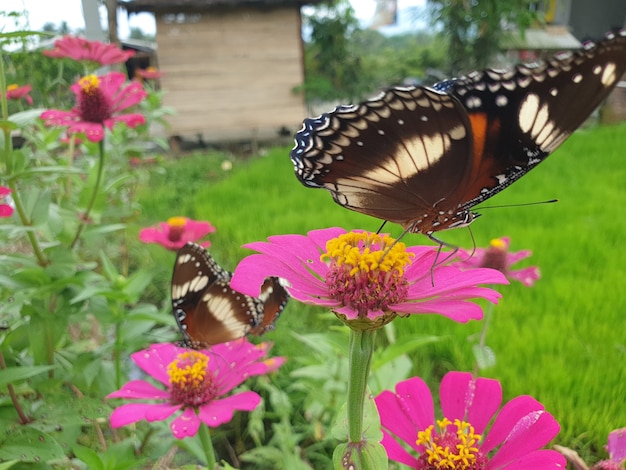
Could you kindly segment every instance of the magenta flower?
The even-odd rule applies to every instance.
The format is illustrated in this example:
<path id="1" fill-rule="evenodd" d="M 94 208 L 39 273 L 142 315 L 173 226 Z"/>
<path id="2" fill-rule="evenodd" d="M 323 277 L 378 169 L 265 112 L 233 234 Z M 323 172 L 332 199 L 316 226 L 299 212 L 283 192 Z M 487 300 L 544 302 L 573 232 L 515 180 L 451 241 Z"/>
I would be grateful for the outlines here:
<path id="1" fill-rule="evenodd" d="M 609 455 L 609 459 L 600 461 L 593 466 L 590 470 L 623 470 L 626 462 L 626 428 L 620 428 L 622 429 L 617 429 L 609 433 L 607 448 Z M 587 467 L 583 464 L 579 464 L 580 467 L 585 468 Z"/>
<path id="2" fill-rule="evenodd" d="M 135 51 L 124 51 L 113 44 L 107 44 L 97 41 L 92 41 L 82 38 L 68 35 L 56 40 L 54 49 L 44 50 L 43 54 L 50 57 L 59 58 L 70 58 L 79 61 L 83 60 L 96 62 L 102 65 L 109 65 L 124 62 L 134 55 Z"/>
<path id="3" fill-rule="evenodd" d="M 163 73 L 158 70 L 154 67 L 149 67 L 145 69 L 138 69 L 135 73 L 136 76 L 144 80 L 153 80 L 158 79 L 162 77 Z"/>
<path id="4" fill-rule="evenodd" d="M 383 429 L 383 444 L 390 459 L 418 470 L 525 470 L 564 469 L 566 464 L 562 455 L 555 451 L 542 449 L 561 429 L 552 415 L 544 410 L 543 405 L 530 396 L 518 396 L 507 403 L 500 409 L 502 398 L 501 384 L 496 380 L 483 378 L 474 379 L 470 373 L 450 372 L 443 377 L 440 388 L 440 401 L 443 418 L 436 421 L 432 394 L 423 379 L 416 377 L 397 383 L 395 393 L 386 390 L 375 398 Z M 487 432 L 487 430 L 495 415 L 495 419 Z"/>
<path id="5" fill-rule="evenodd" d="M 12 84 L 7 87 L 6 94 L 7 99 L 12 100 L 18 100 L 24 98 L 29 105 L 32 105 L 33 103 L 32 97 L 28 94 L 32 91 L 31 85 L 18 86 L 17 84 Z"/>
<path id="6" fill-rule="evenodd" d="M 471 268 L 484 267 L 496 269 L 501 272 L 510 280 L 516 280 L 531 288 L 540 277 L 539 267 L 533 266 L 512 271 L 511 266 L 521 260 L 530 257 L 533 253 L 529 250 L 524 250 L 516 252 L 508 252 L 510 241 L 509 237 L 504 237 L 491 240 L 488 249 L 478 248 L 472 254 L 464 250 L 460 249 L 457 256 L 462 260 L 455 264 L 462 269 Z"/>
<path id="7" fill-rule="evenodd" d="M 481 308 L 467 300 L 480 297 L 495 303 L 501 295 L 494 290 L 477 286 L 477 284 L 507 284 L 505 277 L 495 270 L 481 269 L 463 271 L 455 267 L 436 264 L 437 248 L 424 246 L 407 248 L 404 243 L 395 240 L 388 236 L 359 231 L 347 232 L 339 227 L 310 231 L 307 235 L 280 235 L 269 237 L 268 242 L 256 242 L 244 246 L 260 252 L 243 259 L 237 267 L 231 282 L 232 289 L 257 297 L 264 279 L 274 275 L 289 281 L 288 291 L 296 299 L 302 302 L 327 307 L 348 320 L 364 320 L 386 323 L 398 315 L 432 313 L 441 314 L 459 322 L 482 318 Z"/>
<path id="8" fill-rule="evenodd" d="M 157 243 L 170 250 L 177 251 L 181 248 L 188 242 L 196 242 L 210 233 L 215 232 L 215 228 L 209 222 L 192 220 L 184 217 L 172 217 L 165 222 L 161 222 L 155 226 L 146 228 L 140 230 L 139 237 L 140 241 L 147 243 Z M 210 246 L 211 241 L 205 241 L 199 244 L 205 248 Z"/>
<path id="9" fill-rule="evenodd" d="M 133 380 L 124 385 L 121 390 L 109 394 L 106 398 L 118 398 L 144 400 L 155 400 L 160 403 L 135 403 L 125 404 L 115 409 L 110 418 L 112 427 L 117 428 L 145 419 L 149 422 L 164 420 L 182 410 L 169 426 L 174 436 L 179 439 L 196 435 L 201 422 L 211 427 L 217 427 L 231 420 L 235 410 L 250 411 L 256 408 L 262 399 L 256 392 L 247 391 L 225 396 L 250 377 L 276 371 L 286 360 L 281 357 L 264 359 L 269 349 L 267 342 L 255 345 L 243 339 L 216 345 L 206 350 L 196 351 L 178 347 L 171 344 L 156 344 L 147 349 L 130 355 L 136 364 L 149 375 L 163 384 L 165 389 L 157 387 L 145 380 Z"/>
<path id="10" fill-rule="evenodd" d="M 143 100 L 147 95 L 141 84 L 134 82 L 122 87 L 126 79 L 123 73 L 111 72 L 101 77 L 92 74 L 82 78 L 71 87 L 77 98 L 77 106 L 70 111 L 56 110 L 49 110 L 42 113 L 41 117 L 47 126 L 69 126 L 68 133 L 84 133 L 89 140 L 93 142 L 103 141 L 104 136 L 104 127 L 111 129 L 116 123 L 121 122 L 132 128 L 145 123 L 145 117 L 137 113 L 120 114 L 121 112 Z"/>
<path id="11" fill-rule="evenodd" d="M 13 209 L 10 205 L 6 204 L 0 204 L 0 217 L 9 217 L 13 214 Z M 2 186 L 0 186 L 0 200 L 4 199 L 6 197 L 12 192 L 9 188 Z"/>

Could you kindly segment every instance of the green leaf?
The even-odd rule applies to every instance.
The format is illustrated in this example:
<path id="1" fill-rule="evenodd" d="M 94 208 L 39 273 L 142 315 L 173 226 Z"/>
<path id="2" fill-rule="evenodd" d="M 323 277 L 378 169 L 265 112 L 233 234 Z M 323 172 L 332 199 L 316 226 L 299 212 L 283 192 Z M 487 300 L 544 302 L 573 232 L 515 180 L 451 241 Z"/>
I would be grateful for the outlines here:
<path id="1" fill-rule="evenodd" d="M 144 293 L 146 289 L 150 284 L 152 280 L 153 276 L 151 272 L 143 270 L 139 270 L 134 273 L 127 279 L 127 283 L 124 290 L 127 295 L 136 303 Z"/>
<path id="2" fill-rule="evenodd" d="M 18 460 L 13 460 L 11 461 L 0 463 L 0 470 L 6 470 L 10 468 L 15 464 L 19 462 Z"/>
<path id="3" fill-rule="evenodd" d="M 18 126 L 13 122 L 12 121 L 0 120 L 0 130 L 9 132 L 14 130 L 18 128 Z"/>
<path id="4" fill-rule="evenodd" d="M 18 459 L 23 462 L 48 462 L 52 460 L 57 460 L 65 458 L 64 451 L 57 441 L 47 434 L 28 427 L 14 428 L 13 432 L 5 434 L 6 438 L 0 445 L 0 459 L 7 460 L 13 460 Z"/>
<path id="5" fill-rule="evenodd" d="M 383 436 L 380 424 L 379 414 L 372 395 L 368 388 L 366 391 L 366 398 L 364 404 L 362 437 L 367 441 L 377 442 L 381 441 Z M 347 404 L 343 406 L 339 413 L 335 424 L 331 430 L 331 434 L 337 439 L 341 441 L 347 440 L 348 436 Z"/>
<path id="6" fill-rule="evenodd" d="M 41 108 L 37 109 L 31 109 L 13 114 L 14 115 L 9 116 L 9 121 L 10 121 L 16 124 L 20 127 L 23 127 L 35 123 L 43 112 L 46 111 L 46 108 Z"/>
<path id="7" fill-rule="evenodd" d="M 472 347 L 473 354 L 476 360 L 479 369 L 482 370 L 492 367 L 496 366 L 496 355 L 494 351 L 487 345 L 481 347 L 478 343 Z"/>
<path id="8" fill-rule="evenodd" d="M 80 445 L 73 446 L 74 453 L 78 459 L 85 463 L 90 470 L 105 470 L 105 466 L 103 461 L 97 453 L 91 449 Z"/>
<path id="9" fill-rule="evenodd" d="M 334 470 L 378 470 L 388 468 L 388 460 L 386 452 L 383 446 L 378 442 L 365 441 L 367 442 L 342 444 L 338 445 L 333 454 Z"/>
<path id="10" fill-rule="evenodd" d="M 8 384 L 17 382 L 49 371 L 55 368 L 54 366 L 23 366 L 19 367 L 9 367 L 0 370 L 0 389 L 4 388 Z"/>

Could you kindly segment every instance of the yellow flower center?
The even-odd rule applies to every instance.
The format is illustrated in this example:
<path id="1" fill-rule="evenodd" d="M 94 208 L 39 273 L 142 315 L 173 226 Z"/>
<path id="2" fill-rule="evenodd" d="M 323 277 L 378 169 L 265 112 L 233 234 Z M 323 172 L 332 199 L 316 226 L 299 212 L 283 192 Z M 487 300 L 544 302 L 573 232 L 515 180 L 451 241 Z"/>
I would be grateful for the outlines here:
<path id="1" fill-rule="evenodd" d="M 91 74 L 84 77 L 79 80 L 79 85 L 84 93 L 90 95 L 96 92 L 99 88 L 99 79 L 95 74 Z"/>
<path id="2" fill-rule="evenodd" d="M 505 242 L 501 239 L 499 238 L 495 238 L 497 239 L 492 239 L 489 244 L 491 246 L 490 247 L 501 250 L 505 250 L 506 248 L 506 246 Z"/>
<path id="3" fill-rule="evenodd" d="M 409 263 L 413 254 L 406 251 L 406 245 L 386 235 L 363 232 L 350 232 L 328 241 L 326 245 L 327 252 L 321 256 L 321 260 L 331 260 L 338 266 L 345 266 L 350 268 L 350 275 L 354 276 L 361 272 L 370 273 L 379 272 L 393 272 L 398 276 L 402 276 L 404 268 Z"/>
<path id="4" fill-rule="evenodd" d="M 198 351 L 188 351 L 178 355 L 177 358 L 168 365 L 167 371 L 170 378 L 171 394 L 171 402 L 179 404 L 181 403 L 190 406 L 198 406 L 211 400 L 215 395 L 215 388 L 208 367 L 209 357 Z"/>
<path id="5" fill-rule="evenodd" d="M 185 217 L 177 216 L 176 217 L 172 217 L 167 220 L 167 224 L 171 227 L 184 227 L 186 224 L 187 220 Z"/>
<path id="6" fill-rule="evenodd" d="M 20 87 L 16 84 L 11 84 L 7 86 L 7 91 L 11 91 L 16 90 Z"/>
<path id="7" fill-rule="evenodd" d="M 417 445 L 423 446 L 425 450 L 418 460 L 419 464 L 417 468 L 432 470 L 478 470 L 486 468 L 487 459 L 482 454 L 477 446 L 483 437 L 475 432 L 474 427 L 467 422 L 455 419 L 454 423 L 445 418 L 437 421 L 438 432 L 433 424 L 423 431 L 418 432 Z"/>
<path id="8" fill-rule="evenodd" d="M 330 270 L 326 280 L 330 297 L 340 301 L 343 305 L 355 310 L 360 319 L 374 320 L 383 316 L 383 323 L 372 325 L 368 323 L 357 327 L 362 328 L 380 327 L 396 315 L 388 311 L 388 306 L 404 301 L 408 292 L 408 283 L 404 276 L 404 271 L 414 255 L 406 250 L 406 245 L 386 235 L 364 232 L 350 232 L 328 241 L 326 245 L 326 253 L 321 255 L 321 260 L 329 263 Z"/>

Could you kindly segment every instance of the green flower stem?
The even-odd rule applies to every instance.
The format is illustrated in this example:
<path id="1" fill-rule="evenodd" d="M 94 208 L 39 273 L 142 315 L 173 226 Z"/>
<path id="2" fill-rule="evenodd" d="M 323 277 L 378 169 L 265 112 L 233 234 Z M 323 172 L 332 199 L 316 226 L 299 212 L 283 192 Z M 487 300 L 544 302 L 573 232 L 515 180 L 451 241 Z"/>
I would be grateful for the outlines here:
<path id="1" fill-rule="evenodd" d="M 348 400 L 347 404 L 349 441 L 351 443 L 358 443 L 362 441 L 363 425 L 363 417 L 365 397 L 375 339 L 376 330 L 359 330 L 351 329 L 350 333 L 349 352 L 349 367 Z"/>
<path id="2" fill-rule="evenodd" d="M 22 425 L 29 424 L 30 420 L 26 415 L 22 407 L 19 402 L 18 397 L 11 382 L 9 383 L 7 385 L 8 392 L 14 407 L 15 408 L 19 418 Z M 0 348 L 0 369 L 4 370 L 7 368 L 5 360 Z"/>
<path id="3" fill-rule="evenodd" d="M 486 306 L 483 320 L 482 327 L 480 332 L 478 346 L 480 351 L 484 351 L 486 344 L 486 339 L 489 327 L 490 322 L 493 312 L 494 308 L 494 304 L 490 302 Z M 479 377 L 480 373 L 480 367 L 477 359 L 475 361 L 473 373 L 474 377 Z"/>
<path id="4" fill-rule="evenodd" d="M 104 146 L 104 139 L 99 142 L 99 154 L 97 175 L 92 194 L 86 210 L 82 216 L 82 220 L 78 228 L 75 237 L 69 247 L 73 249 L 77 243 L 83 230 L 95 203 L 101 184 L 104 166 L 105 153 Z"/>
<path id="5" fill-rule="evenodd" d="M 214 450 L 211 439 L 209 430 L 207 425 L 201 421 L 199 429 L 199 435 L 202 447 L 204 451 L 206 457 L 207 465 L 208 470 L 214 470 L 216 467 L 216 463 Z"/>

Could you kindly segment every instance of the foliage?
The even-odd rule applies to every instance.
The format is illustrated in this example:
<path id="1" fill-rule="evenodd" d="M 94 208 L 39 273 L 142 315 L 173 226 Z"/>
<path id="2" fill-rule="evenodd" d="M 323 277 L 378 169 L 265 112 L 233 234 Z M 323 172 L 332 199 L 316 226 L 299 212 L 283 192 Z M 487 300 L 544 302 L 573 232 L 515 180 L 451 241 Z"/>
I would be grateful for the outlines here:
<path id="1" fill-rule="evenodd" d="M 498 53 L 501 39 L 512 28 L 522 32 L 536 19 L 531 9 L 532 0 L 428 0 L 431 19 L 434 25 L 439 26 L 441 33 L 448 41 L 449 72 L 456 74 L 476 69 L 483 69 L 490 65 L 494 56 Z"/>

